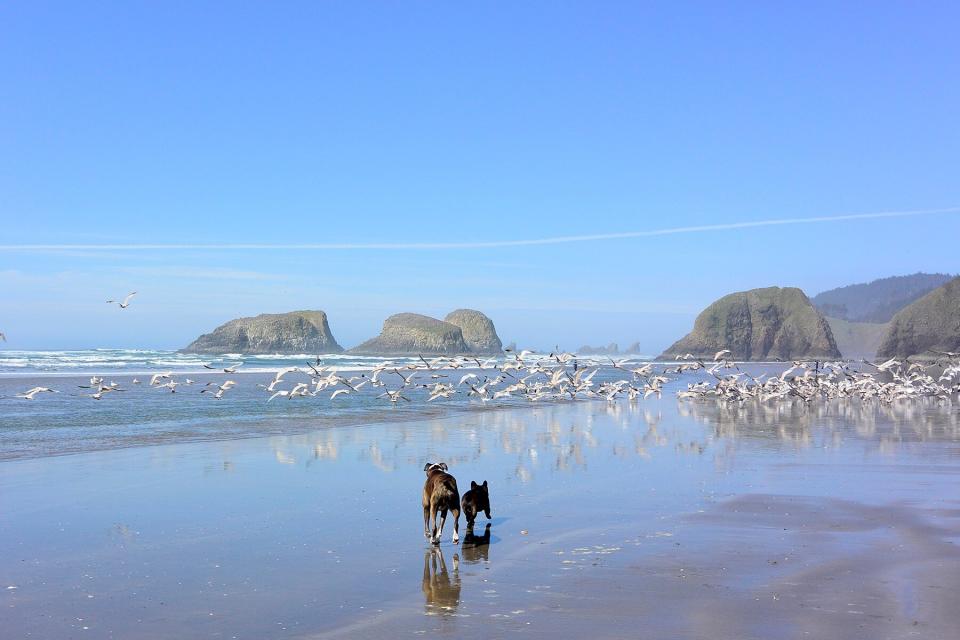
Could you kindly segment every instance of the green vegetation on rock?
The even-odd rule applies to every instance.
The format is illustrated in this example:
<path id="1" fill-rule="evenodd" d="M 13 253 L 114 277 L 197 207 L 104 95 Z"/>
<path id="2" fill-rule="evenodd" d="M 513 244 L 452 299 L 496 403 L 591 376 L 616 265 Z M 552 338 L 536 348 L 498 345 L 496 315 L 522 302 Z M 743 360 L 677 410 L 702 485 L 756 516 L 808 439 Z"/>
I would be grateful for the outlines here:
<path id="1" fill-rule="evenodd" d="M 824 315 L 854 322 L 886 323 L 900 310 L 953 278 L 947 274 L 934 274 L 918 273 L 912 275 L 891 277 L 875 280 L 869 283 L 854 284 L 823 292 L 813 297 L 812 302 Z"/>
<path id="2" fill-rule="evenodd" d="M 960 278 L 955 278 L 929 293 L 896 314 L 892 320 L 877 352 L 877 358 L 902 357 L 911 357 L 919 359 L 932 359 L 937 357 L 937 352 L 960 352 Z"/>
<path id="3" fill-rule="evenodd" d="M 834 359 L 841 357 L 828 323 L 799 288 L 768 287 L 730 294 L 714 302 L 697 317 L 692 332 L 671 346 L 660 358 L 665 359 L 688 353 L 698 357 L 711 357 L 720 349 L 731 349 L 731 358 L 738 360 L 754 360 Z"/>

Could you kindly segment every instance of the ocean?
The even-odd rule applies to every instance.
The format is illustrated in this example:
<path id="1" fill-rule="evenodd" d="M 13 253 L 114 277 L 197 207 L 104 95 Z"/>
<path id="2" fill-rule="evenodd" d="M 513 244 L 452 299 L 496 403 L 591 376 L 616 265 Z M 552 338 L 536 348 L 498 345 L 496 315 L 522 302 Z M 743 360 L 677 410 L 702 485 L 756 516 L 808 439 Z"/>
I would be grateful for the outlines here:
<path id="1" fill-rule="evenodd" d="M 464 386 L 451 398 L 427 402 L 429 394 L 423 387 L 405 390 L 404 399 L 394 403 L 379 397 L 386 389 L 398 389 L 402 381 L 395 372 L 382 374 L 387 387 L 377 388 L 368 385 L 358 392 L 331 399 L 332 388 L 311 398 L 278 398 L 268 403 L 269 395 L 261 385 L 268 385 L 277 370 L 317 363 L 317 354 L 271 355 L 223 354 L 215 357 L 166 351 L 121 349 L 99 349 L 68 351 L 0 351 L 0 459 L 28 458 L 175 442 L 218 440 L 306 432 L 330 427 L 439 418 L 443 416 L 529 405 L 523 398 L 509 398 L 486 402 L 466 397 Z M 385 358 L 327 354 L 318 356 L 322 363 L 347 376 L 365 376 L 378 365 L 388 361 L 401 367 L 421 360 L 415 357 Z M 429 372 L 419 371 L 414 381 L 422 385 L 440 380 L 455 383 L 468 372 L 495 377 L 494 370 L 472 367 L 438 372 L 446 378 L 432 378 Z M 116 382 L 121 390 L 104 394 L 101 400 L 91 399 L 90 377 L 102 377 L 105 384 Z M 181 383 L 174 392 L 149 385 L 151 375 L 168 372 Z M 203 392 L 208 383 L 222 383 L 229 379 L 238 382 L 220 401 Z M 37 385 L 54 389 L 58 393 L 41 393 L 32 401 L 14 397 Z M 204 363 L 231 364 L 244 363 L 234 374 L 204 369 Z M 290 388 L 294 382 L 310 382 L 310 375 L 292 372 L 278 388 Z M 626 376 L 607 365 L 596 375 L 595 382 Z M 610 362 L 605 357 L 579 359 L 584 366 Z"/>

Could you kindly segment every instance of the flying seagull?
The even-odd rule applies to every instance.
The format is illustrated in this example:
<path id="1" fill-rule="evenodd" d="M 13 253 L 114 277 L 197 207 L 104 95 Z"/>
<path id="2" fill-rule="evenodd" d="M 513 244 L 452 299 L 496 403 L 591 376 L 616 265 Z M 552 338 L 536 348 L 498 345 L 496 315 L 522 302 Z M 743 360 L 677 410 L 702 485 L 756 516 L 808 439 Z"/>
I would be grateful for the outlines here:
<path id="1" fill-rule="evenodd" d="M 137 292 L 135 291 L 130 293 L 124 298 L 122 302 L 114 300 L 109 300 L 105 302 L 108 304 L 112 304 L 116 303 L 122 310 L 128 307 L 133 296 L 135 296 Z"/>
<path id="2" fill-rule="evenodd" d="M 21 394 L 17 394 L 15 397 L 29 400 L 33 400 L 37 394 L 46 392 L 53 393 L 58 393 L 58 391 L 49 388 L 37 386 Z"/>

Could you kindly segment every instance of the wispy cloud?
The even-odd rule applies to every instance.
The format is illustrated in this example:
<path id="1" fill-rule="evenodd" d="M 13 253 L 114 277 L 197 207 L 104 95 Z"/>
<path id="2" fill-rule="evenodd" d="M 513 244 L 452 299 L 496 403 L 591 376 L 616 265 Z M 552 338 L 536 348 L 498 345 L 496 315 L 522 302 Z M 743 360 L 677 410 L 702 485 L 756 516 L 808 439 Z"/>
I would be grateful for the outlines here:
<path id="1" fill-rule="evenodd" d="M 319 250 L 343 251 L 382 250 L 449 250 L 517 247 L 589 242 L 747 229 L 763 227 L 828 223 L 960 213 L 960 207 L 934 209 L 897 211 L 825 216 L 784 218 L 608 233 L 549 237 L 541 238 L 471 242 L 399 243 L 196 243 L 189 244 L 168 243 L 60 244 L 0 244 L 0 251 L 82 251 L 127 250 L 178 251 L 187 250 L 224 251 Z"/>
<path id="2" fill-rule="evenodd" d="M 273 281 L 290 279 L 289 275 L 259 272 L 218 267 L 209 267 L 168 266 L 166 267 L 123 267 L 121 271 L 135 275 L 168 278 L 230 280 L 257 281 Z"/>

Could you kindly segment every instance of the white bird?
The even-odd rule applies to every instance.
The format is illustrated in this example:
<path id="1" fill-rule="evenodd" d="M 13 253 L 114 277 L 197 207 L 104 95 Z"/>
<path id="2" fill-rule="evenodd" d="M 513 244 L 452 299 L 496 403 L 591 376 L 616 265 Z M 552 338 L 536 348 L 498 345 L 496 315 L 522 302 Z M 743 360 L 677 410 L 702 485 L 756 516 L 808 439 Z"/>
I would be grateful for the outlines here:
<path id="1" fill-rule="evenodd" d="M 124 298 L 122 302 L 113 300 L 106 301 L 107 304 L 117 304 L 122 309 L 128 308 L 131 298 L 135 296 L 137 292 L 135 291 L 130 293 Z"/>
<path id="2" fill-rule="evenodd" d="M 278 397 L 290 397 L 290 391 L 286 390 L 281 390 L 274 393 L 270 397 L 267 402 L 269 402 Z"/>
<path id="3" fill-rule="evenodd" d="M 6 335 L 2 332 L 0 332 L 0 340 L 3 340 L 1 341 L 6 342 L 7 340 Z"/>
<path id="4" fill-rule="evenodd" d="M 53 393 L 58 393 L 58 391 L 45 387 L 41 387 L 37 386 L 21 394 L 17 394 L 15 397 L 29 400 L 33 400 L 37 394 L 46 392 Z"/>
<path id="5" fill-rule="evenodd" d="M 410 403 L 410 400 L 401 394 L 403 389 L 400 389 L 392 391 L 389 390 L 384 393 L 377 396 L 379 398 L 388 397 L 391 402 L 395 403 L 402 399 Z"/>
<path id="6" fill-rule="evenodd" d="M 351 390 L 347 389 L 338 389 L 331 394 L 330 399 L 332 400 L 342 394 L 349 394 Z"/>
<path id="7" fill-rule="evenodd" d="M 214 394 L 214 398 L 218 400 L 222 398 L 224 393 L 235 386 L 236 382 L 232 380 L 226 380 L 223 384 L 218 384 L 215 382 L 210 382 L 205 385 L 206 387 L 215 386 L 217 390 Z M 205 387 L 200 393 L 212 392 L 213 390 Z"/>
<path id="8" fill-rule="evenodd" d="M 724 349 L 717 352 L 716 353 L 713 358 L 713 361 L 719 361 L 721 357 L 727 354 L 729 354 L 732 352 L 728 349 Z"/>

